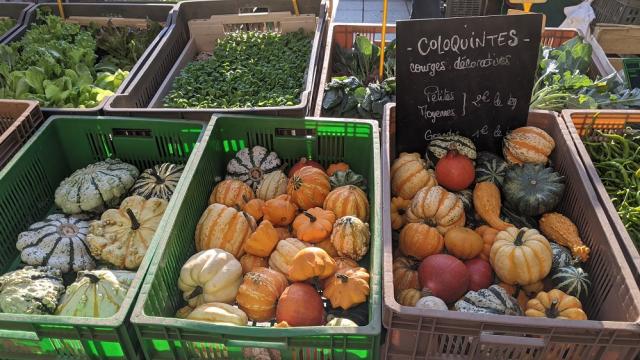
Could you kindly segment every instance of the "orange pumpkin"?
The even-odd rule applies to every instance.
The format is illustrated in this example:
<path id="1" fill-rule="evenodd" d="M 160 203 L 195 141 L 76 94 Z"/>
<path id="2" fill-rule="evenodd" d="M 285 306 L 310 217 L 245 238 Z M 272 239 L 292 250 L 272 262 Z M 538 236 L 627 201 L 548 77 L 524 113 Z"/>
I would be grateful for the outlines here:
<path id="1" fill-rule="evenodd" d="M 351 308 L 366 301 L 370 291 L 369 282 L 370 276 L 366 269 L 361 267 L 355 268 L 342 269 L 336 273 L 325 282 L 323 293 L 326 298 L 330 300 L 333 308 L 342 308 L 346 310 Z"/>
<path id="2" fill-rule="evenodd" d="M 483 225 L 475 229 L 476 233 L 477 233 L 482 237 L 483 243 L 483 249 L 479 256 L 482 260 L 489 261 L 490 254 L 492 245 L 495 242 L 496 236 L 499 232 L 498 230 L 486 225 Z"/>
<path id="3" fill-rule="evenodd" d="M 355 268 L 359 267 L 359 264 L 354 260 L 347 257 L 337 257 L 333 259 L 336 261 L 336 271 L 347 268 Z"/>
<path id="4" fill-rule="evenodd" d="M 266 201 L 262 209 L 264 220 L 268 220 L 275 226 L 286 226 L 292 223 L 297 213 L 298 209 L 297 205 L 292 200 L 290 196 L 282 194 L 276 197 L 276 198 Z"/>
<path id="5" fill-rule="evenodd" d="M 324 308 L 322 299 L 317 292 L 311 285 L 304 283 L 293 283 L 283 292 L 278 301 L 276 312 L 276 322 L 285 322 L 290 326 L 318 326 L 323 324 L 324 316 Z"/>
<path id="6" fill-rule="evenodd" d="M 429 188 L 437 185 L 435 175 L 432 171 L 428 171 L 426 161 L 421 158 L 420 154 L 416 153 L 402 153 L 393 163 L 390 170 L 391 182 L 391 190 L 393 195 L 401 197 L 405 199 L 412 199 L 419 190 L 426 187 Z"/>
<path id="7" fill-rule="evenodd" d="M 343 162 L 339 162 L 339 163 L 330 164 L 326 171 L 326 172 L 328 176 L 332 176 L 335 172 L 340 171 L 346 172 L 346 171 L 350 169 L 349 165 Z"/>
<path id="8" fill-rule="evenodd" d="M 268 321 L 274 319 L 276 312 L 276 303 L 288 285 L 287 279 L 280 272 L 262 267 L 248 273 L 244 277 L 243 283 L 241 284 L 236 298 L 239 308 L 246 313 L 249 318 L 255 321 Z"/>
<path id="9" fill-rule="evenodd" d="M 391 200 L 390 211 L 392 230 L 398 230 L 400 229 L 407 223 L 405 215 L 407 211 L 411 205 L 411 200 L 406 200 L 400 197 L 394 197 Z"/>
<path id="10" fill-rule="evenodd" d="M 337 251 L 333 245 L 329 237 L 313 245 L 324 250 L 332 257 L 335 258 L 339 256 L 338 252 Z"/>
<path id="11" fill-rule="evenodd" d="M 365 222 L 367 222 L 369 218 L 369 204 L 366 193 L 358 187 L 351 185 L 345 185 L 337 188 L 331 191 L 327 196 L 324 202 L 324 208 L 333 212 L 336 216 L 338 218 L 345 216 L 354 216 Z"/>
<path id="12" fill-rule="evenodd" d="M 287 192 L 291 197 L 293 202 L 297 204 L 301 209 L 306 210 L 315 207 L 321 207 L 330 191 L 330 186 L 329 177 L 322 170 L 309 166 L 304 166 L 296 172 L 289 180 L 287 188 Z"/>
<path id="13" fill-rule="evenodd" d="M 251 254 L 244 254 L 240 259 L 240 263 L 242 267 L 243 274 L 253 271 L 258 268 L 264 267 L 268 267 L 268 263 L 267 259 L 263 257 L 259 257 Z"/>
<path id="14" fill-rule="evenodd" d="M 281 240 L 282 240 L 294 237 L 291 232 L 290 226 L 287 226 L 283 227 L 275 227 L 275 229 L 278 235 L 278 239 Z"/>
<path id="15" fill-rule="evenodd" d="M 214 188 L 209 199 L 209 204 L 213 204 L 216 203 L 221 204 L 238 209 L 243 209 L 247 202 L 255 197 L 252 189 L 242 181 L 233 179 L 229 179 L 219 182 Z"/>
<path id="16" fill-rule="evenodd" d="M 279 240 L 277 232 L 269 220 L 263 220 L 254 232 L 250 236 L 244 244 L 244 250 L 248 253 L 260 257 L 266 257 L 270 255 Z"/>
<path id="17" fill-rule="evenodd" d="M 328 238 L 331 234 L 336 217 L 332 211 L 324 210 L 321 208 L 311 208 L 298 215 L 293 222 L 293 229 L 298 239 L 308 242 L 315 243 L 322 241 Z"/>
<path id="18" fill-rule="evenodd" d="M 244 251 L 244 244 L 255 228 L 255 222 L 251 216 L 247 214 L 221 204 L 216 203 L 209 205 L 202 215 L 197 225 L 195 236 L 196 248 L 198 252 L 204 250 L 216 248 L 224 250 L 230 253 L 237 259 L 243 255 Z"/>
<path id="19" fill-rule="evenodd" d="M 484 243 L 482 237 L 471 229 L 461 227 L 459 228 L 450 229 L 444 236 L 444 242 L 448 252 L 452 255 L 460 259 L 471 259 L 479 255 L 483 251 Z"/>
<path id="20" fill-rule="evenodd" d="M 252 199 L 247 202 L 244 207 L 243 210 L 253 217 L 256 221 L 260 221 L 262 219 L 263 215 L 263 211 L 262 209 L 265 203 L 263 200 L 259 199 L 255 198 L 257 199 Z"/>
<path id="21" fill-rule="evenodd" d="M 421 287 L 419 282 L 418 269 L 420 263 L 408 257 L 401 256 L 394 259 L 393 264 L 393 276 L 394 292 L 397 294 L 406 289 L 414 289 L 419 290 Z"/>
<path id="22" fill-rule="evenodd" d="M 336 261 L 322 249 L 315 247 L 308 247 L 299 251 L 293 258 L 290 264 L 289 271 L 289 278 L 293 281 L 303 281 L 314 278 L 324 279 L 330 276 L 335 272 L 336 266 Z"/>
<path id="23" fill-rule="evenodd" d="M 401 230 L 399 240 L 399 249 L 404 255 L 413 257 L 419 260 L 421 260 L 431 255 L 439 253 L 442 251 L 444 244 L 443 237 L 437 230 L 437 229 L 423 223 L 409 223 Z"/>

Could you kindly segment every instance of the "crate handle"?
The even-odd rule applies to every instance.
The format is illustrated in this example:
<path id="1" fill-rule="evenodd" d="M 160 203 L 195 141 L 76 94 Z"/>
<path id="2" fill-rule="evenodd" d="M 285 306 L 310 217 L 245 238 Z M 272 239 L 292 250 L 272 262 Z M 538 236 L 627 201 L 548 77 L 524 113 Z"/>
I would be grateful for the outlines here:
<path id="1" fill-rule="evenodd" d="M 12 330 L 0 329 L 0 338 L 8 339 L 27 340 L 31 340 L 38 341 L 40 340 L 38 336 L 35 332 L 28 331 Z"/>
<path id="2" fill-rule="evenodd" d="M 538 338 L 515 336 L 497 335 L 482 333 L 479 338 L 479 342 L 485 344 L 508 345 L 540 348 L 545 347 L 546 343 L 546 338 Z"/>
<path id="3" fill-rule="evenodd" d="M 120 128 L 115 128 L 113 129 L 112 130 L 112 134 L 115 138 L 115 136 L 122 137 L 152 137 L 152 133 L 151 129 L 142 129 Z"/>
<path id="4" fill-rule="evenodd" d="M 229 347 L 255 348 L 267 348 L 279 350 L 284 351 L 288 350 L 289 346 L 286 340 L 282 342 L 274 341 L 267 341 L 245 340 L 228 340 L 226 345 Z"/>
<path id="5" fill-rule="evenodd" d="M 317 135 L 316 129 L 300 128 L 276 128 L 275 132 L 276 136 L 285 137 L 292 137 L 303 138 L 314 137 Z"/>

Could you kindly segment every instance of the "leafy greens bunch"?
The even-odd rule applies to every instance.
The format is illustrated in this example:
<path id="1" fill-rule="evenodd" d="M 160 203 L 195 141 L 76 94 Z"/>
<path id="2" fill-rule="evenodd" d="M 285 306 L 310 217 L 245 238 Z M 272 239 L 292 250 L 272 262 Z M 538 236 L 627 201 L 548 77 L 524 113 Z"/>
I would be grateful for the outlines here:
<path id="1" fill-rule="evenodd" d="M 238 31 L 219 39 L 212 57 L 205 60 L 191 62 L 180 73 L 174 82 L 171 90 L 164 99 L 164 106 L 176 108 L 227 108 L 289 106 L 299 103 L 311 50 L 311 38 L 302 31 L 283 34 L 274 32 Z"/>
<path id="2" fill-rule="evenodd" d="M 10 29 L 15 26 L 16 22 L 14 19 L 8 18 L 4 18 L 0 19 L 0 35 L 2 35 L 8 31 Z"/>
<path id="3" fill-rule="evenodd" d="M 569 40 L 556 49 L 542 48 L 539 64 L 538 78 L 534 86 L 530 107 L 536 109 L 559 111 L 566 108 L 579 109 L 621 109 L 633 107 L 640 107 L 640 89 L 628 89 L 617 80 L 615 73 L 604 78 L 592 80 L 587 74 L 591 61 L 592 49 L 591 45 L 579 36 Z"/>
<path id="4" fill-rule="evenodd" d="M 115 72 L 118 68 L 129 72 L 161 30 L 162 26 L 158 22 L 147 20 L 147 24 L 146 29 L 137 29 L 129 27 L 116 27 L 110 20 L 106 26 L 92 26 L 92 31 L 94 32 L 97 46 L 97 53 L 102 56 L 100 61 L 95 67 L 100 70 Z"/>

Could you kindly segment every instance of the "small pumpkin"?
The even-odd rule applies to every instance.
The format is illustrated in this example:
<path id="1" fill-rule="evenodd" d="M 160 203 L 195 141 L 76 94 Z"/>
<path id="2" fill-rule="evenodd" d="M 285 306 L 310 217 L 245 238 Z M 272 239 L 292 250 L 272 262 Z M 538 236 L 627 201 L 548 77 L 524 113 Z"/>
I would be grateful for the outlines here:
<path id="1" fill-rule="evenodd" d="M 293 222 L 293 228 L 298 239 L 312 243 L 320 242 L 330 237 L 337 216 L 331 211 L 316 207 L 307 210 L 298 215 Z"/>
<path id="2" fill-rule="evenodd" d="M 476 233 L 477 233 L 482 237 L 483 243 L 483 248 L 480 254 L 480 258 L 486 261 L 489 261 L 490 254 L 492 245 L 495 242 L 496 236 L 500 231 L 491 227 L 486 225 L 483 225 L 475 229 Z"/>
<path id="3" fill-rule="evenodd" d="M 159 198 L 169 201 L 175 190 L 184 169 L 184 165 L 179 165 L 168 163 L 163 163 L 143 171 L 135 182 L 130 191 L 130 195 L 138 195 L 147 199 L 154 198 Z"/>
<path id="4" fill-rule="evenodd" d="M 293 174 L 288 183 L 287 188 L 287 194 L 291 196 L 292 201 L 302 209 L 307 210 L 314 207 L 321 207 L 330 191 L 329 177 L 322 170 L 309 166 L 304 166 Z"/>
<path id="5" fill-rule="evenodd" d="M 401 229 L 406 223 L 405 214 L 407 210 L 411 205 L 411 200 L 406 200 L 399 197 L 394 197 L 391 199 L 390 212 L 392 229 L 397 230 Z"/>
<path id="6" fill-rule="evenodd" d="M 577 227 L 570 219 L 563 215 L 558 213 L 547 213 L 542 216 L 539 222 L 540 231 L 551 240 L 570 249 L 573 256 L 580 259 L 580 261 L 585 262 L 588 260 L 590 249 L 581 240 Z"/>
<path id="7" fill-rule="evenodd" d="M 215 302 L 208 302 L 200 305 L 192 310 L 186 317 L 186 319 L 190 320 L 210 322 L 211 323 L 225 325 L 246 326 L 248 322 L 248 317 L 243 311 L 235 307 L 225 303 Z"/>
<path id="8" fill-rule="evenodd" d="M 448 230 L 444 236 L 444 243 L 449 254 L 451 254 L 460 259 L 471 259 L 479 255 L 482 251 L 484 246 L 484 242 L 481 236 L 469 228 L 460 227 Z"/>
<path id="9" fill-rule="evenodd" d="M 502 206 L 501 202 L 500 191 L 495 183 L 489 182 L 482 182 L 477 183 L 473 191 L 474 207 L 477 214 L 494 229 L 501 230 L 505 230 L 513 225 L 502 220 L 499 215 Z"/>
<path id="10" fill-rule="evenodd" d="M 426 296 L 421 298 L 416 302 L 415 307 L 419 308 L 435 310 L 448 311 L 448 308 L 445 302 L 437 297 L 433 296 Z"/>
<path id="11" fill-rule="evenodd" d="M 552 283 L 554 284 L 555 288 L 561 290 L 567 294 L 579 298 L 587 298 L 589 293 L 589 289 L 591 286 L 591 281 L 588 273 L 584 272 L 582 268 L 571 266 L 565 266 L 557 269 L 551 278 Z"/>
<path id="12" fill-rule="evenodd" d="M 100 220 L 91 223 L 88 236 L 86 240 L 93 256 L 110 263 L 120 268 L 135 270 L 141 263 L 144 257 L 163 216 L 168 204 L 166 200 L 154 198 L 148 200 L 143 197 L 135 195 L 123 200 L 119 209 L 109 209 L 103 213 Z"/>
<path id="13" fill-rule="evenodd" d="M 325 170 L 323 166 L 317 162 L 309 159 L 305 157 L 301 157 L 298 162 L 295 163 L 290 169 L 288 173 L 288 177 L 290 178 L 299 170 L 304 167 L 308 166 L 313 167 L 322 171 L 325 172 Z"/>
<path id="14" fill-rule="evenodd" d="M 342 318 L 335 317 L 326 323 L 325 326 L 332 327 L 358 327 L 358 324 L 351 320 L 350 319 Z"/>
<path id="15" fill-rule="evenodd" d="M 366 179 L 361 175 L 356 173 L 351 170 L 347 170 L 345 171 L 338 171 L 331 175 L 329 179 L 332 190 L 339 187 L 349 185 L 356 186 L 366 192 Z"/>
<path id="16" fill-rule="evenodd" d="M 360 267 L 358 268 L 352 268 L 337 270 L 324 284 L 324 289 L 323 294 L 331 303 L 334 308 L 340 307 L 346 310 L 351 308 L 366 301 L 370 293 L 369 282 L 370 276 L 366 269 Z"/>
<path id="17" fill-rule="evenodd" d="M 533 126 L 526 126 L 515 129 L 504 137 L 503 152 L 505 160 L 511 164 L 521 164 L 525 163 L 538 164 L 546 164 L 549 156 L 555 147 L 555 143 L 552 137 L 543 130 Z"/>
<path id="18" fill-rule="evenodd" d="M 332 211 L 335 215 L 338 218 L 346 216 L 354 216 L 365 222 L 369 220 L 369 203 L 366 194 L 358 187 L 351 185 L 347 185 L 336 188 L 329 193 L 325 199 L 323 206 L 324 209 Z"/>
<path id="19" fill-rule="evenodd" d="M 263 268 L 258 268 L 253 271 L 245 274 L 243 281 L 239 288 L 236 298 L 239 308 L 246 313 L 251 320 L 258 321 L 268 321 L 274 319 L 276 314 L 276 303 L 288 285 L 288 282 L 284 275 L 274 270 Z"/>
<path id="20" fill-rule="evenodd" d="M 536 230 L 527 228 L 517 229 L 513 227 L 497 234 L 496 239 L 491 249 L 490 262 L 496 274 L 503 282 L 513 285 L 518 284 L 523 285 L 527 285 L 535 283 L 541 280 L 549 274 L 551 267 L 551 248 L 547 239 Z"/>
<path id="21" fill-rule="evenodd" d="M 295 238 L 289 238 L 284 240 L 280 240 L 276 246 L 276 248 L 269 257 L 269 267 L 274 270 L 278 271 L 288 277 L 292 258 L 301 250 L 307 247 L 307 244 Z"/>
<path id="22" fill-rule="evenodd" d="M 335 224 L 331 236 L 331 241 L 340 256 L 345 256 L 358 261 L 362 259 L 367 253 L 369 249 L 370 237 L 369 225 L 357 218 L 352 216 L 346 216 L 338 219 Z"/>
<path id="23" fill-rule="evenodd" d="M 536 216 L 550 211 L 554 209 L 560 201 L 564 190 L 564 178 L 551 168 L 546 168 L 542 165 L 525 164 L 520 166 L 512 166 L 507 172 L 503 189 L 505 197 L 506 203 L 510 208 L 525 215 Z"/>
<path id="24" fill-rule="evenodd" d="M 339 163 L 334 163 L 329 165 L 326 170 L 327 175 L 331 177 L 332 176 L 337 172 L 339 171 L 344 172 L 348 172 L 346 171 L 350 170 L 350 166 L 346 163 L 342 162 L 337 162 Z"/>
<path id="25" fill-rule="evenodd" d="M 348 268 L 355 268 L 359 267 L 358 263 L 354 260 L 350 258 L 346 257 L 335 257 L 334 259 L 336 262 L 336 271 Z"/>
<path id="26" fill-rule="evenodd" d="M 280 195 L 273 199 L 266 201 L 262 209 L 263 213 L 263 219 L 271 222 L 275 226 L 286 226 L 292 223 L 294 220 L 298 210 L 298 206 L 294 203 L 289 195 Z"/>
<path id="27" fill-rule="evenodd" d="M 219 182 L 214 188 L 209 199 L 209 204 L 219 203 L 239 210 L 244 208 L 247 202 L 254 198 L 253 190 L 243 182 L 238 180 L 229 179 Z"/>
<path id="28" fill-rule="evenodd" d="M 484 182 L 489 182 L 493 183 L 500 188 L 503 184 L 506 173 L 509 165 L 500 157 L 488 152 L 479 152 L 476 161 L 475 175 L 477 183 Z"/>
<path id="29" fill-rule="evenodd" d="M 566 294 L 562 291 L 557 289 L 553 289 L 548 292 L 539 292 L 534 299 L 529 300 L 526 308 L 525 315 L 529 317 L 543 317 L 570 320 L 587 320 L 587 314 L 583 311 L 581 302 L 576 297 Z"/>
<path id="30" fill-rule="evenodd" d="M 441 252 L 444 246 L 444 238 L 437 230 L 437 229 L 423 223 L 409 223 L 400 231 L 399 246 L 400 251 L 405 255 L 421 260 L 428 256 L 439 253 Z"/>
<path id="31" fill-rule="evenodd" d="M 437 159 L 441 159 L 446 156 L 449 151 L 454 148 L 461 154 L 473 160 L 477 157 L 475 145 L 471 139 L 460 135 L 451 134 L 449 135 L 443 135 L 431 140 L 427 148 L 431 154 L 433 154 Z"/>
<path id="32" fill-rule="evenodd" d="M 322 299 L 311 285 L 304 283 L 293 283 L 285 289 L 278 301 L 276 312 L 276 322 L 280 323 L 284 321 L 290 326 L 317 326 L 322 325 L 324 317 L 324 308 Z"/>
<path id="33" fill-rule="evenodd" d="M 412 199 L 418 191 L 425 187 L 429 188 L 437 185 L 435 175 L 432 171 L 428 171 L 426 161 L 421 158 L 420 154 L 416 153 L 402 153 L 394 162 L 390 170 L 392 195 L 407 199 Z"/>
<path id="34" fill-rule="evenodd" d="M 269 220 L 263 220 L 260 224 L 244 243 L 244 251 L 257 257 L 268 257 L 273 251 L 279 241 L 279 237 L 277 232 Z"/>
<path id="35" fill-rule="evenodd" d="M 299 250 L 290 262 L 288 277 L 293 281 L 300 282 L 315 278 L 324 279 L 332 275 L 336 269 L 336 261 L 331 257 L 322 249 L 315 247 L 306 247 L 306 248 Z"/>
<path id="36" fill-rule="evenodd" d="M 275 229 L 278 235 L 278 239 L 281 240 L 285 240 L 285 239 L 294 237 L 292 233 L 292 230 L 290 225 L 285 227 L 279 226 L 281 227 L 275 227 Z"/>
<path id="37" fill-rule="evenodd" d="M 517 316 L 522 315 L 522 310 L 516 300 L 512 297 L 501 287 L 497 285 L 491 285 L 489 288 L 476 291 L 469 291 L 463 298 L 456 302 L 454 306 L 457 311 L 484 314 L 512 315 Z"/>
<path id="38" fill-rule="evenodd" d="M 252 199 L 246 202 L 246 203 L 243 208 L 243 211 L 252 216 L 256 221 L 260 221 L 262 219 L 263 215 L 263 211 L 262 209 L 265 203 L 263 200 L 259 199 L 255 198 L 257 199 Z"/>
<path id="39" fill-rule="evenodd" d="M 276 170 L 265 175 L 257 188 L 256 193 L 257 198 L 266 201 L 273 199 L 281 195 L 286 194 L 286 190 L 288 181 L 288 178 L 284 172 L 280 170 Z"/>
<path id="40" fill-rule="evenodd" d="M 268 259 L 263 257 L 259 257 L 251 254 L 245 254 L 239 260 L 241 265 L 243 274 L 253 271 L 258 268 L 263 267 L 268 267 Z"/>
<path id="41" fill-rule="evenodd" d="M 435 173 L 438 184 L 451 191 L 460 191 L 465 189 L 471 185 L 475 178 L 475 168 L 472 160 L 466 156 L 460 153 L 453 147 L 448 153 L 437 162 L 435 169 Z"/>
<path id="42" fill-rule="evenodd" d="M 48 267 L 39 267 L 25 266 L 24 268 L 9 272 L 0 276 L 0 311 L 4 313 L 34 315 L 51 314 L 56 310 L 60 297 L 65 291 L 62 275 L 60 270 Z"/>
<path id="43" fill-rule="evenodd" d="M 421 219 L 431 226 L 436 227 L 441 234 L 445 233 L 450 229 L 464 226 L 465 220 L 465 214 L 463 204 L 459 197 L 439 186 L 434 186 L 430 188 L 424 188 L 418 192 L 412 201 L 411 211 L 413 215 Z"/>
<path id="44" fill-rule="evenodd" d="M 220 249 L 209 249 L 197 253 L 190 257 L 181 268 L 178 284 L 178 288 L 183 292 L 183 298 L 191 307 L 195 307 L 205 303 L 214 302 L 232 303 L 235 299 L 239 287 L 242 281 L 242 267 L 239 261 L 230 253 Z"/>
<path id="45" fill-rule="evenodd" d="M 561 267 L 577 265 L 581 261 L 573 257 L 570 250 L 565 247 L 558 244 L 554 242 L 550 242 L 552 253 L 552 263 L 551 274 L 553 274 Z"/>
<path id="46" fill-rule="evenodd" d="M 195 238 L 196 250 L 199 251 L 215 248 L 224 250 L 230 252 L 234 257 L 239 258 L 244 254 L 244 244 L 253 232 L 256 227 L 254 219 L 249 215 L 243 212 L 239 212 L 235 209 L 221 204 L 215 203 L 207 207 L 198 222 L 196 229 Z"/>
<path id="47" fill-rule="evenodd" d="M 396 294 L 406 289 L 414 289 L 418 290 L 421 289 L 417 270 L 419 266 L 419 262 L 412 259 L 409 257 L 401 256 L 395 258 L 393 262 L 393 279 L 394 291 Z"/>
<path id="48" fill-rule="evenodd" d="M 255 146 L 251 148 L 243 148 L 235 154 L 234 158 L 229 161 L 226 168 L 227 172 L 226 179 L 234 179 L 242 181 L 254 190 L 257 189 L 263 180 L 264 176 L 279 169 L 282 163 L 278 156 L 275 152 L 269 152 L 269 150 L 261 146 Z"/>
<path id="49" fill-rule="evenodd" d="M 401 305 L 414 307 L 422 295 L 420 290 L 412 289 L 405 289 L 396 295 L 396 301 Z"/>

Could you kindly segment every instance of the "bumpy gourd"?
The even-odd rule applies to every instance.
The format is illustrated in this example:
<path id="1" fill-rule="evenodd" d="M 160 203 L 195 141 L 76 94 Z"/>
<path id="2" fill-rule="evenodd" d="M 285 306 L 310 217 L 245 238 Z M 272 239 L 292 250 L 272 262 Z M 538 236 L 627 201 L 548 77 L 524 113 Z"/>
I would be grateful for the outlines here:
<path id="1" fill-rule="evenodd" d="M 281 167 L 282 163 L 278 156 L 275 152 L 269 152 L 269 150 L 261 146 L 255 146 L 250 149 L 244 148 L 237 152 L 234 158 L 230 160 L 227 166 L 227 179 L 236 179 L 244 182 L 248 185 L 255 191 L 262 182 L 265 175 L 277 170 Z"/>
<path id="2" fill-rule="evenodd" d="M 89 223 L 86 216 L 78 215 L 51 214 L 43 221 L 32 224 L 28 230 L 19 234 L 16 246 L 21 253 L 21 259 L 24 263 L 35 266 L 42 265 L 58 269 L 64 273 L 71 271 L 89 270 L 95 268 L 95 262 L 86 243 L 86 237 L 89 232 Z"/>
<path id="3" fill-rule="evenodd" d="M 350 268 L 338 271 L 325 282 L 323 294 L 329 299 L 334 308 L 340 307 L 344 309 L 348 309 L 366 301 L 370 291 L 369 284 L 370 275 L 365 268 Z"/>
<path id="4" fill-rule="evenodd" d="M 577 227 L 570 219 L 563 215 L 558 213 L 548 213 L 543 215 L 539 222 L 540 231 L 551 240 L 555 241 L 559 244 L 570 248 L 573 256 L 579 258 L 581 262 L 586 262 L 588 259 L 590 250 L 581 240 Z"/>
<path id="5" fill-rule="evenodd" d="M 56 311 L 56 315 L 101 318 L 110 317 L 116 314 L 125 298 L 129 288 L 136 274 L 135 272 L 125 271 L 99 270 L 91 271 L 80 271 L 75 282 L 70 285 L 63 296 Z"/>
<path id="6" fill-rule="evenodd" d="M 55 193 L 55 203 L 65 214 L 76 214 L 84 212 L 100 212 L 117 205 L 133 186 L 139 174 L 138 169 L 134 166 L 116 159 L 108 159 L 77 170 L 61 182 Z"/>
<path id="7" fill-rule="evenodd" d="M 140 196 L 131 196 L 122 201 L 119 209 L 110 209 L 103 213 L 100 220 L 92 222 L 90 226 L 90 232 L 87 239 L 92 255 L 120 268 L 133 270 L 137 269 L 145 255 L 168 204 L 166 200 L 156 198 L 146 199 Z"/>
<path id="8" fill-rule="evenodd" d="M 130 191 L 130 195 L 138 195 L 147 199 L 154 198 L 159 198 L 169 201 L 175 190 L 184 169 L 184 165 L 180 165 L 169 163 L 164 163 L 155 166 L 149 169 L 144 170 L 134 184 Z"/>
<path id="9" fill-rule="evenodd" d="M 0 311 L 6 313 L 35 315 L 48 314 L 52 314 L 57 307 L 60 296 L 65 290 L 60 270 L 44 267 L 34 267 L 28 266 L 22 269 L 10 272 L 0 276 Z"/>
<path id="10" fill-rule="evenodd" d="M 181 267 L 178 283 L 178 287 L 183 293 L 183 299 L 188 302 L 190 306 L 195 307 L 205 303 L 214 302 L 233 303 L 239 288 L 242 281 L 242 268 L 240 262 L 234 258 L 232 254 L 220 249 L 209 249 L 195 254 Z"/>
<path id="11" fill-rule="evenodd" d="M 476 291 L 469 291 L 463 298 L 456 302 L 454 306 L 457 311 L 485 314 L 514 315 L 522 315 L 522 311 L 516 299 L 512 297 L 501 287 L 497 285 L 491 285 L 489 288 Z"/>

